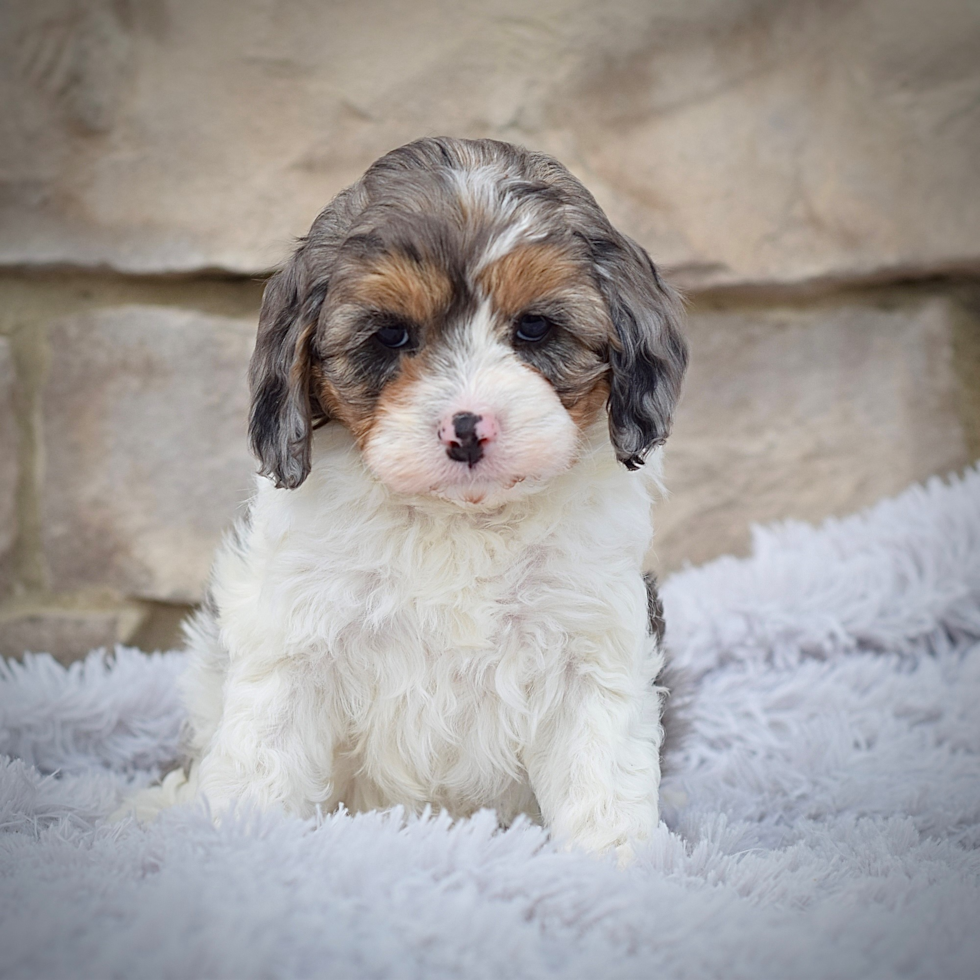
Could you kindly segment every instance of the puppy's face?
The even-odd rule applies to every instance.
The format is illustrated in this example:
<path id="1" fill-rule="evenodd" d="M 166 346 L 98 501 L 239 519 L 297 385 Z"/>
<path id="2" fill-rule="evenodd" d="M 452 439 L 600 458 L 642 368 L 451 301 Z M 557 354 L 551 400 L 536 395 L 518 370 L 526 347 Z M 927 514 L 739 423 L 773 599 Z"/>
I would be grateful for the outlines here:
<path id="1" fill-rule="evenodd" d="M 396 493 L 433 495 L 464 504 L 489 506 L 538 488 L 574 462 L 583 431 L 608 409 L 612 441 L 621 460 L 632 469 L 666 435 L 686 356 L 674 319 L 674 304 L 642 249 L 614 231 L 585 189 L 553 160 L 499 142 L 422 140 L 385 156 L 322 213 L 290 263 L 267 287 L 252 370 L 252 443 L 266 471 L 282 486 L 297 486 L 308 472 L 310 428 L 319 418 L 349 428 L 373 473 Z"/>
<path id="2" fill-rule="evenodd" d="M 315 337 L 314 393 L 323 409 L 353 432 L 373 473 L 396 492 L 435 495 L 457 501 L 483 505 L 537 487 L 570 465 L 578 447 L 580 430 L 593 422 L 608 398 L 604 353 L 613 328 L 582 248 L 566 235 L 555 241 L 529 234 L 509 248 L 501 246 L 510 229 L 482 215 L 470 241 L 446 216 L 443 226 L 381 228 L 371 242 L 340 256 Z M 454 204 L 465 205 L 465 190 Z"/>

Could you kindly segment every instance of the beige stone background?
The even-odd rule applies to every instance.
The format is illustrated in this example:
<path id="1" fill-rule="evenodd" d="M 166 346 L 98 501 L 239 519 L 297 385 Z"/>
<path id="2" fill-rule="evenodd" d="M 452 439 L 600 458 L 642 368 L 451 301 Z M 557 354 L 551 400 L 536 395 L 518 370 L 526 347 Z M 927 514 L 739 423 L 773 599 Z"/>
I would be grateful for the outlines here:
<path id="1" fill-rule="evenodd" d="M 552 152 L 583 179 L 618 224 L 642 242 L 688 297 L 692 364 L 666 465 L 672 499 L 660 509 L 655 567 L 662 572 L 748 547 L 750 522 L 844 514 L 923 478 L 961 468 L 980 455 L 980 7 L 977 0 L 207 0 L 8 0 L 0 5 L 0 654 L 45 649 L 66 660 L 119 639 L 152 648 L 173 643 L 180 617 L 200 598 L 212 548 L 248 494 L 253 466 L 244 443 L 245 372 L 263 280 L 326 201 L 383 151 L 423 134 L 494 136 Z"/>

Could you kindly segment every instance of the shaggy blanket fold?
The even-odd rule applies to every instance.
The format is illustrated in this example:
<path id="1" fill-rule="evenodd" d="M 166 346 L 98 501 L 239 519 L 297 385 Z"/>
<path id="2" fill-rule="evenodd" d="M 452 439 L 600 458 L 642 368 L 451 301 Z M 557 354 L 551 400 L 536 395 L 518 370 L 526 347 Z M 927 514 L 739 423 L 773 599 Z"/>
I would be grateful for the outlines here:
<path id="1" fill-rule="evenodd" d="M 174 808 L 149 827 L 104 821 L 127 792 L 152 780 L 174 755 L 182 713 L 174 686 L 183 656 L 118 649 L 111 659 L 97 653 L 66 670 L 42 654 L 0 669 L 0 976 L 39 978 L 427 978 L 460 977 L 975 978 L 980 965 L 980 469 L 946 483 L 935 480 L 855 516 L 816 528 L 792 523 L 756 531 L 750 559 L 724 559 L 673 576 L 662 589 L 677 692 L 669 710 L 674 737 L 665 761 L 664 824 L 625 873 L 608 861 L 556 850 L 541 829 L 524 823 L 500 832 L 491 813 L 454 824 L 442 817 L 405 820 L 400 813 L 326 816 L 316 822 L 242 812 L 216 830 L 201 807 Z"/>

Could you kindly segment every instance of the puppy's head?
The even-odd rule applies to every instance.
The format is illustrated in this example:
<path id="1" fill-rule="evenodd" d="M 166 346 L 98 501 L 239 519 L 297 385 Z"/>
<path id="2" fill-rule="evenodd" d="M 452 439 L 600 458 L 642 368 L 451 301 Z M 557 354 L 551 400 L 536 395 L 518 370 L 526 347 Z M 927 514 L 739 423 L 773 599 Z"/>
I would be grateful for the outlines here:
<path id="1" fill-rule="evenodd" d="M 386 154 L 321 213 L 285 268 L 266 287 L 251 370 L 250 440 L 263 469 L 280 487 L 296 488 L 309 473 L 311 430 L 323 420 L 349 428 L 374 474 L 397 493 L 434 495 L 462 503 L 491 504 L 539 487 L 574 462 L 583 432 L 605 411 L 616 456 L 631 470 L 667 437 L 687 357 L 678 329 L 676 301 L 642 248 L 614 230 L 588 191 L 560 164 L 548 157 L 497 141 L 424 139 Z"/>

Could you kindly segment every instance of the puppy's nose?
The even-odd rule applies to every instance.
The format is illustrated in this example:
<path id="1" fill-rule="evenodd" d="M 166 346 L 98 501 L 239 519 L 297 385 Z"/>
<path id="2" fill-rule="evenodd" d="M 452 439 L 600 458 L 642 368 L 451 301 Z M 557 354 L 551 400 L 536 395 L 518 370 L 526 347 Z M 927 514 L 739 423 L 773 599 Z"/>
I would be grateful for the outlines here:
<path id="1" fill-rule="evenodd" d="M 471 412 L 459 412 L 444 420 L 440 426 L 438 434 L 441 442 L 446 446 L 447 455 L 455 461 L 464 462 L 471 468 L 483 457 L 485 445 L 497 437 L 498 429 L 495 419 L 489 414 L 478 415 Z"/>

